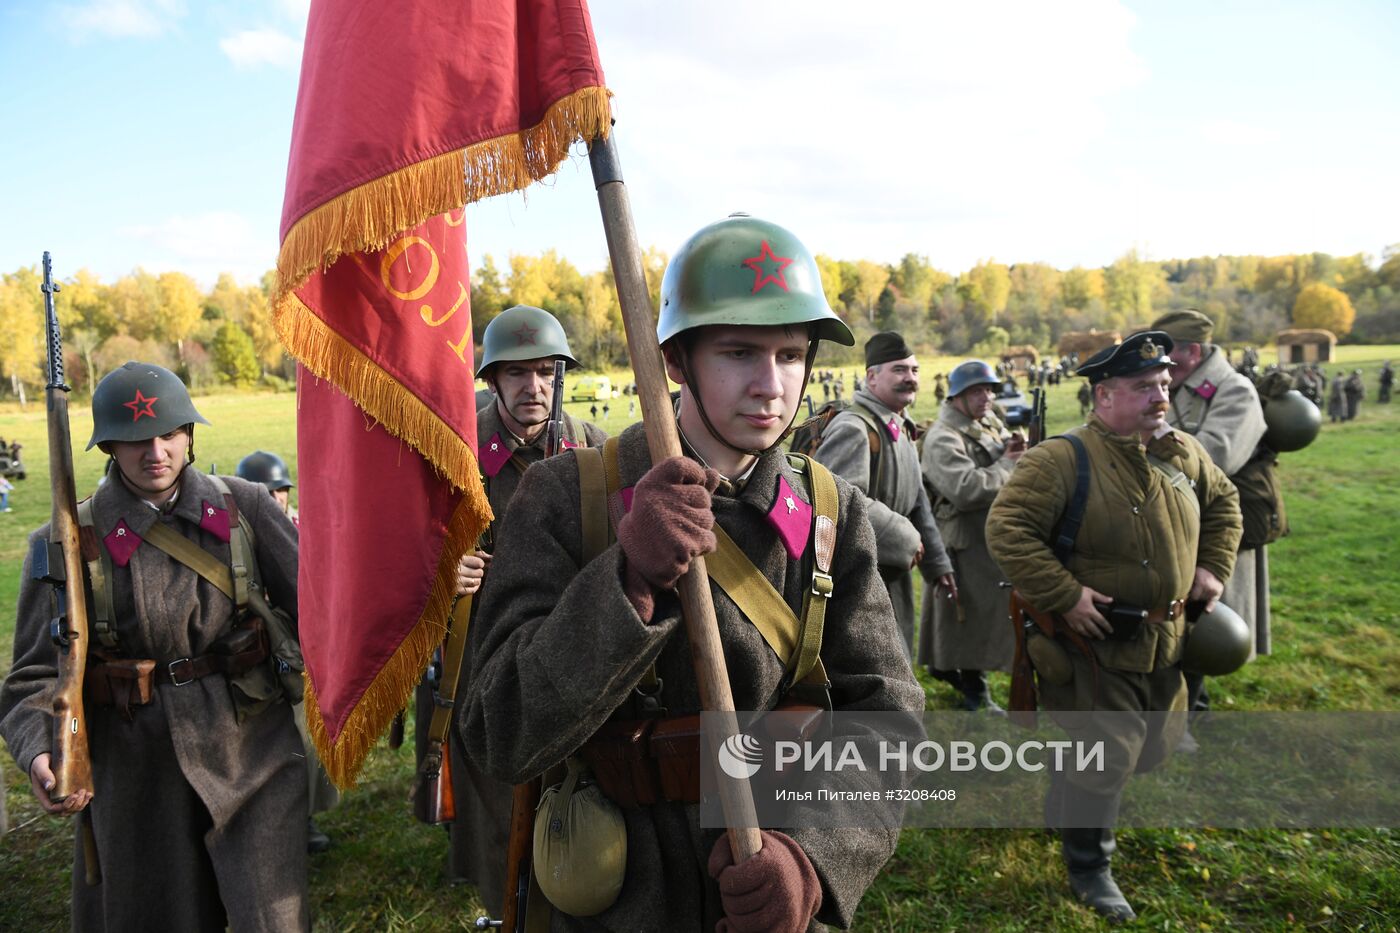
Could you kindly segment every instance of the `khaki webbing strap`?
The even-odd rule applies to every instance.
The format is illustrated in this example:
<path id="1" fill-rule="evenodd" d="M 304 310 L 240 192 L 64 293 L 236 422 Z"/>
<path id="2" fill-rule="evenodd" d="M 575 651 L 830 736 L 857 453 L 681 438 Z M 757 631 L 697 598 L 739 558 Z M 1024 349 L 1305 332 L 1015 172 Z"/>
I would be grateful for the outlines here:
<path id="1" fill-rule="evenodd" d="M 233 576 L 229 568 L 202 548 L 156 520 L 147 530 L 143 537 L 145 542 L 153 545 L 213 584 L 231 600 L 235 597 Z"/>
<path id="2" fill-rule="evenodd" d="M 473 599 L 472 595 L 468 594 L 457 598 L 452 609 L 449 629 L 443 650 L 442 673 L 434 701 L 434 706 L 428 730 L 428 740 L 445 744 L 451 722 L 455 697 L 466 646 Z"/>
<path id="3" fill-rule="evenodd" d="M 793 670 L 793 683 L 811 680 L 826 686 L 829 681 L 820 658 L 826 608 L 834 589 L 831 566 L 835 548 L 839 501 L 833 476 L 826 467 L 807 455 L 797 454 L 803 465 L 802 474 L 807 477 L 814 510 L 812 581 L 804 599 L 800 652 Z"/>
<path id="4" fill-rule="evenodd" d="M 610 534 L 607 506 L 608 492 L 602 451 L 595 448 L 579 448 L 575 450 L 580 483 L 580 513 L 582 525 L 581 541 L 583 562 L 587 563 L 603 552 L 608 546 Z"/>
<path id="5" fill-rule="evenodd" d="M 252 548 L 251 531 L 246 525 L 228 486 L 219 476 L 210 474 L 209 478 L 224 497 L 224 504 L 231 517 L 237 520 L 231 522 L 229 543 L 230 549 L 230 567 L 233 584 L 233 600 L 238 611 L 248 606 L 248 584 L 251 564 L 255 559 Z"/>
<path id="6" fill-rule="evenodd" d="M 593 559 L 615 540 L 617 524 L 621 521 L 623 512 L 620 493 L 621 485 L 620 469 L 618 459 L 618 438 L 614 436 L 606 439 L 600 453 L 604 479 L 604 495 L 586 511 L 594 513 L 592 521 L 597 522 L 601 516 L 606 535 L 598 551 L 584 554 L 585 562 Z M 660 682 L 653 662 L 644 673 L 637 687 L 645 693 L 653 693 L 659 688 Z M 583 457 L 579 455 L 580 471 L 584 470 Z M 590 448 L 589 458 L 594 456 Z"/>
<path id="7" fill-rule="evenodd" d="M 783 664 L 787 667 L 797 655 L 801 634 L 801 623 L 788 604 L 767 579 L 752 563 L 717 522 L 713 527 L 717 542 L 717 550 L 705 558 L 710 577 L 730 598 L 761 635 Z"/>
<path id="8" fill-rule="evenodd" d="M 117 649 L 118 639 L 112 624 L 114 612 L 111 559 L 104 542 L 99 539 L 97 545 L 98 557 L 86 562 L 92 587 L 94 610 L 93 627 L 96 638 L 104 648 Z M 92 529 L 96 538 L 96 534 L 90 498 L 78 504 L 79 526 Z"/>

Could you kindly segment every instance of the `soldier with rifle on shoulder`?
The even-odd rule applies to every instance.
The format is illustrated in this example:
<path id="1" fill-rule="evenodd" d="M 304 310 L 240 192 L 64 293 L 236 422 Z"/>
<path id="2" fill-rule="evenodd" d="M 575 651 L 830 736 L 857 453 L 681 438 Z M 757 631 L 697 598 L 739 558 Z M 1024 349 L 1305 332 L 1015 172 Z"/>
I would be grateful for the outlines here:
<path id="1" fill-rule="evenodd" d="M 90 500 L 75 505 L 61 355 L 46 254 L 45 279 L 50 341 L 50 426 L 56 520 L 33 534 L 18 603 L 13 665 L 0 693 L 0 731 L 46 812 L 71 815 L 87 808 L 88 844 L 76 846 L 71 904 L 74 930 L 216 930 L 298 931 L 307 929 L 306 769 L 290 705 L 301 699 L 301 656 L 296 642 L 297 532 L 263 486 L 202 473 L 194 467 L 194 424 L 206 424 L 175 374 L 155 364 L 129 362 L 101 379 L 92 397 L 94 445 L 110 458 L 109 476 Z M 73 780 L 70 767 L 90 757 L 91 778 Z"/>
<path id="2" fill-rule="evenodd" d="M 756 855 L 736 861 L 727 835 L 699 825 L 700 688 L 675 586 L 694 561 L 708 554 L 709 585 L 736 709 L 764 711 L 801 702 L 808 708 L 922 710 L 923 694 L 914 679 L 877 565 L 864 496 L 809 458 L 785 455 L 780 447 L 799 410 L 819 340 L 853 344 L 849 329 L 827 306 L 815 260 L 788 230 L 746 215 L 735 215 L 700 230 L 678 252 L 665 273 L 657 333 L 671 380 L 682 386 L 675 412 L 685 454 L 652 463 L 644 423 L 633 425 L 598 453 L 575 450 L 528 470 L 506 516 L 473 642 L 472 686 L 457 723 L 471 758 L 502 780 L 521 782 L 567 760 L 565 781 L 545 793 L 534 849 L 569 848 L 574 857 L 535 867 L 541 890 L 553 905 L 552 930 L 705 931 L 796 933 L 816 922 L 849 926 L 858 901 L 894 848 L 899 828 L 763 831 Z M 576 813 L 591 829 L 579 833 L 565 816 Z"/>
<path id="3" fill-rule="evenodd" d="M 452 635 L 436 656 L 417 694 L 415 743 L 420 771 L 440 769 L 435 781 L 422 777 L 415 788 L 415 813 L 425 822 L 444 824 L 451 836 L 448 876 L 475 884 L 490 914 L 500 917 L 506 881 L 504 870 L 512 795 L 511 787 L 485 774 L 466 754 L 459 737 L 449 738 L 452 706 L 467 693 L 471 663 L 467 650 L 480 590 L 490 579 L 491 551 L 502 529 L 508 507 L 528 467 L 566 448 L 601 445 L 607 436 L 598 427 L 562 412 L 563 386 L 555 381 L 557 363 L 568 369 L 577 366 L 561 323 L 545 309 L 515 305 L 490 320 L 483 335 L 483 356 L 478 372 L 494 392 L 491 401 L 477 412 L 478 449 L 483 481 L 495 518 L 475 553 L 464 556 L 458 567 L 458 606 L 453 615 L 453 628 L 461 621 L 468 629 L 454 632 L 462 640 L 453 652 Z"/>

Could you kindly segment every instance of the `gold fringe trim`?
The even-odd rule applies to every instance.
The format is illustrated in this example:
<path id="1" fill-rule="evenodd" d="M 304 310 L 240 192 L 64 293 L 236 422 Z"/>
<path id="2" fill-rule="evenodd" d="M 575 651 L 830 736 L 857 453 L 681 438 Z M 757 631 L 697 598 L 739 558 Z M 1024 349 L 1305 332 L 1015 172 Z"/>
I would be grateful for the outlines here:
<path id="1" fill-rule="evenodd" d="M 432 217 L 492 195 L 517 191 L 555 172 L 575 140 L 607 136 L 611 128 L 610 91 L 596 86 L 580 89 L 552 104 L 539 124 L 422 161 L 380 177 L 341 194 L 308 212 L 294 223 L 282 243 L 277 263 L 278 284 L 274 304 L 298 287 L 317 269 L 325 270 L 345 253 L 384 249 L 394 237 Z"/>
<path id="2" fill-rule="evenodd" d="M 422 615 L 355 704 L 333 743 L 330 738 L 311 679 L 304 674 L 306 688 L 305 707 L 308 729 L 327 772 L 336 786 L 345 791 L 353 787 L 373 744 L 411 699 L 433 652 L 444 641 L 454 593 L 458 556 L 472 547 L 485 525 L 472 503 L 464 497 L 451 518 L 434 582 Z"/>

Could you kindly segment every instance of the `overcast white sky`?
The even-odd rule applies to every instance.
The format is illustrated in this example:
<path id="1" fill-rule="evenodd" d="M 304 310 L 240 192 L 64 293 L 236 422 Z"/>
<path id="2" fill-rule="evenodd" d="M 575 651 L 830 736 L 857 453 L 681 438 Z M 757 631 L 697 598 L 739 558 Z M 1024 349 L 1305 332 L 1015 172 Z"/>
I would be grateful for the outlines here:
<path id="1" fill-rule="evenodd" d="M 1063 2 L 765 2 L 761 0 L 594 0 L 592 17 L 618 120 L 617 137 L 640 238 L 671 253 L 697 228 L 735 209 L 769 217 L 796 231 L 811 249 L 841 258 L 893 261 L 911 251 L 956 274 L 981 258 L 1103 266 L 1132 246 L 1157 259 L 1222 253 L 1379 252 L 1400 237 L 1400 129 L 1395 100 L 1400 81 L 1400 3 Z M 207 286 L 224 269 L 250 282 L 273 265 L 307 1 L 300 0 L 76 0 L 0 8 L 0 272 L 35 262 L 49 248 L 61 276 L 86 265 L 108 281 L 136 266 L 189 271 Z M 472 257 L 556 249 L 586 271 L 604 266 L 606 251 L 586 160 L 580 153 L 550 183 L 476 206 L 468 215 Z"/>

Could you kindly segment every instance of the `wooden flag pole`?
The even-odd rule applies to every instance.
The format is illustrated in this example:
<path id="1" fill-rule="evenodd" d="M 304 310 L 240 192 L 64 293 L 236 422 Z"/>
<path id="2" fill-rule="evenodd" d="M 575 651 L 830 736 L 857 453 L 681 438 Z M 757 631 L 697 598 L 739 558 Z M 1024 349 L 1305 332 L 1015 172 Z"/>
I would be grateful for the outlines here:
<path id="1" fill-rule="evenodd" d="M 612 137 L 597 137 L 590 146 L 590 161 L 598 196 L 652 463 L 683 454 L 655 328 L 655 316 L 645 278 L 629 201 Z M 722 714 L 721 734 L 711 735 L 712 754 L 725 739 L 738 732 L 737 719 L 703 557 L 694 561 L 678 587 L 703 709 Z M 757 853 L 762 843 L 748 780 L 735 780 L 716 768 L 723 811 L 736 865 Z"/>

